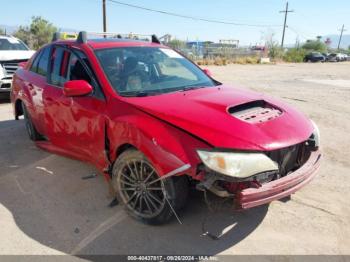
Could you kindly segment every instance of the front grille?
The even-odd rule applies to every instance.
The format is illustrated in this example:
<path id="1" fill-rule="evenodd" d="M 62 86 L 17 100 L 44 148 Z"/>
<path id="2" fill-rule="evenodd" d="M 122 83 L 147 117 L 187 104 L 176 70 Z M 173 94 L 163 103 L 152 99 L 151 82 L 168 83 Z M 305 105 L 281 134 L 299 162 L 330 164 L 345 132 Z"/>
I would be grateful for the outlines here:
<path id="1" fill-rule="evenodd" d="M 2 66 L 5 70 L 6 76 L 5 74 L 5 78 L 11 77 L 11 79 L 13 75 L 18 68 L 18 64 L 21 62 L 26 62 L 27 60 L 28 59 L 23 59 L 21 60 L 13 60 L 1 62 Z"/>
<path id="2" fill-rule="evenodd" d="M 7 89 L 11 88 L 11 84 L 9 83 L 5 83 L 7 84 L 2 84 L 0 87 L 0 89 Z"/>
<path id="3" fill-rule="evenodd" d="M 289 173 L 296 170 L 304 164 L 310 156 L 311 150 L 310 146 L 305 142 L 285 148 L 269 152 L 267 154 L 272 160 L 278 163 L 279 169 L 279 174 L 281 177 L 285 176 Z"/>

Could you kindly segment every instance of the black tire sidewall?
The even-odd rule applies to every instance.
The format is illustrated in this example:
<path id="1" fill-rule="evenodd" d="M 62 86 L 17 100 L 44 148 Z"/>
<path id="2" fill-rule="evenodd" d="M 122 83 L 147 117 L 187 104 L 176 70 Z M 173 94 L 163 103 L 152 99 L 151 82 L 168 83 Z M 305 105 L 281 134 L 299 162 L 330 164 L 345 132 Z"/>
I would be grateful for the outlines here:
<path id="1" fill-rule="evenodd" d="M 130 160 L 142 160 L 146 162 L 151 166 L 153 166 L 147 158 L 140 151 L 133 149 L 129 149 L 121 154 L 115 162 L 113 166 L 112 173 L 112 182 L 113 186 L 116 190 L 117 200 L 123 205 L 126 212 L 132 217 L 146 224 L 156 225 L 165 223 L 171 219 L 173 215 L 173 212 L 169 205 L 169 202 L 176 211 L 178 205 L 177 200 L 177 196 L 179 192 L 176 192 L 175 184 L 173 178 L 164 179 L 163 181 L 168 201 L 165 204 L 163 208 L 160 213 L 156 216 L 151 218 L 146 218 L 139 216 L 130 210 L 125 204 L 120 192 L 117 191 L 118 187 L 116 183 L 120 182 L 119 181 L 119 177 L 121 173 L 121 169 L 125 166 L 126 162 Z"/>
<path id="2" fill-rule="evenodd" d="M 29 138 L 33 141 L 37 140 L 36 137 L 36 133 L 37 133 L 33 124 L 31 120 L 31 118 L 27 109 L 23 102 L 22 104 L 22 108 L 24 117 L 26 128 Z"/>

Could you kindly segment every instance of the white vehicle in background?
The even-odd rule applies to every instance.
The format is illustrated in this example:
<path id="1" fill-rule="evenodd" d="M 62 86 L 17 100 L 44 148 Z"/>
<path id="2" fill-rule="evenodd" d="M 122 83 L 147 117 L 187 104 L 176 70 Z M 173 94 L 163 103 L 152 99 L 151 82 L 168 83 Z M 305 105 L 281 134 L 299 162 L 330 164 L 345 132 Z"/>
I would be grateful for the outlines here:
<path id="1" fill-rule="evenodd" d="M 11 88 L 12 84 L 12 79 L 13 75 L 21 62 L 26 62 L 36 51 L 31 50 L 20 40 L 12 36 L 0 35 L 0 93 L 10 93 Z"/>
<path id="2" fill-rule="evenodd" d="M 347 55 L 343 53 L 339 53 L 340 61 L 346 61 L 347 59 Z"/>
<path id="3" fill-rule="evenodd" d="M 331 53 L 328 57 L 328 61 L 331 62 L 338 62 L 343 61 L 343 56 L 339 53 Z"/>
<path id="4" fill-rule="evenodd" d="M 342 53 L 338 53 L 339 61 L 344 61 L 344 55 Z"/>

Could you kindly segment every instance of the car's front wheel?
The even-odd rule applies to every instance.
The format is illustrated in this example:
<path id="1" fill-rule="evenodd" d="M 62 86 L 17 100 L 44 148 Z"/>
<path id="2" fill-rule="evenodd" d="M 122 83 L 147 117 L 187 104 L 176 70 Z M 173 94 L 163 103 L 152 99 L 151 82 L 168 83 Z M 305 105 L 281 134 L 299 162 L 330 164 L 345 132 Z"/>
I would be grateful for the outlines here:
<path id="1" fill-rule="evenodd" d="M 29 137 L 32 141 L 36 141 L 41 139 L 41 136 L 37 131 L 35 127 L 32 122 L 30 115 L 24 103 L 22 103 L 22 109 L 24 117 L 25 125 Z"/>
<path id="2" fill-rule="evenodd" d="M 132 149 L 124 152 L 119 156 L 113 167 L 113 174 L 112 181 L 117 193 L 117 198 L 124 206 L 126 210 L 131 216 L 148 224 L 161 224 L 169 221 L 176 211 L 180 209 L 185 205 L 188 193 L 188 180 L 186 176 L 172 177 L 162 180 L 158 175 L 155 169 L 147 158 L 139 151 Z"/>

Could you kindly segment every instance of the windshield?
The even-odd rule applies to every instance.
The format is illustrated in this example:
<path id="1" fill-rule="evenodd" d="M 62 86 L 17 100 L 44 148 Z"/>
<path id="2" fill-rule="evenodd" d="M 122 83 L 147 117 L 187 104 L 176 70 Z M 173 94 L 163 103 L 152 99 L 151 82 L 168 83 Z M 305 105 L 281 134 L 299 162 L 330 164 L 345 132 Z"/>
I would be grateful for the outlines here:
<path id="1" fill-rule="evenodd" d="M 27 46 L 24 43 L 17 39 L 13 38 L 0 38 L 0 49 L 1 51 L 8 50 L 28 50 Z"/>
<path id="2" fill-rule="evenodd" d="M 217 84 L 211 79 L 200 69 L 190 61 L 171 49 L 164 48 L 144 47 L 125 47 L 121 48 L 104 49 L 95 51 L 98 58 L 113 88 L 122 96 L 138 96 L 155 95 L 164 93 L 198 88 L 215 86 Z"/>

